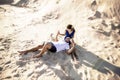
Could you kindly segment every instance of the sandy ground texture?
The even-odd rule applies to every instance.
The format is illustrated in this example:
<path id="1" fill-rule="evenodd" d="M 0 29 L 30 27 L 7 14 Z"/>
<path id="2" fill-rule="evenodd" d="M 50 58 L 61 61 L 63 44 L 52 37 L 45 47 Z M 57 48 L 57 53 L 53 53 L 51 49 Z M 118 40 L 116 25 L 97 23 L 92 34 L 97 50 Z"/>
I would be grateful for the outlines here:
<path id="1" fill-rule="evenodd" d="M 0 2 L 0 80 L 120 80 L 120 24 L 120 20 L 119 9 L 120 9 L 119 5 L 120 1 L 118 0 L 114 1 L 114 0 L 109 1 L 109 0 L 103 1 L 105 0 L 97 0 L 92 2 L 91 0 L 49 0 L 51 1 L 45 0 L 8 0 L 10 1 L 4 0 L 8 2 Z M 52 53 L 48 52 L 41 57 L 37 59 L 31 57 L 34 55 L 39 53 L 39 51 L 29 53 L 25 55 L 21 55 L 16 51 L 29 49 L 43 43 L 45 41 L 51 41 L 50 36 L 51 32 L 54 38 L 59 29 L 62 34 L 68 24 L 72 24 L 76 31 L 74 39 L 76 43 L 76 52 L 79 58 L 77 65 L 72 59 L 70 55 L 68 55 L 63 51 L 56 53 Z M 59 36 L 59 39 L 62 39 L 64 37 Z M 111 7 L 111 11 L 109 10 Z"/>

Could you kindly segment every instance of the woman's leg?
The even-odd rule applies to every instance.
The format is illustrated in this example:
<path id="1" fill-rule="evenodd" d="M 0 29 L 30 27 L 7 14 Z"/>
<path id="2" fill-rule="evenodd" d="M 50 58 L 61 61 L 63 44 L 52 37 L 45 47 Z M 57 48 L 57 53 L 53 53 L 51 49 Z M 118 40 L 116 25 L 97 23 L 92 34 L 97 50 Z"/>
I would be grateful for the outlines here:
<path id="1" fill-rule="evenodd" d="M 74 61 L 79 59 L 76 53 L 76 51 L 75 46 L 74 48 L 71 52 L 70 54 L 73 60 Z M 73 45 L 70 45 L 70 49 L 72 46 Z"/>
<path id="2" fill-rule="evenodd" d="M 76 53 L 75 51 L 74 53 L 73 53 L 76 60 L 78 60 L 79 59 L 77 54 Z"/>
<path id="3" fill-rule="evenodd" d="M 73 61 L 74 61 L 74 56 L 72 52 L 71 54 L 70 54 Z"/>

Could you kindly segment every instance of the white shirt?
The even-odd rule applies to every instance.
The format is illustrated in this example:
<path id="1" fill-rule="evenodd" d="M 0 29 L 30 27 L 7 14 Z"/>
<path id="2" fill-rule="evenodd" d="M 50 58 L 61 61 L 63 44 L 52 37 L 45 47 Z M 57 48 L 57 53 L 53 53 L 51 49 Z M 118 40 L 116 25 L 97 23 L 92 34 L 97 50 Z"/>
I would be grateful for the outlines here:
<path id="1" fill-rule="evenodd" d="M 69 43 L 68 43 L 63 40 L 62 41 L 54 42 L 52 42 L 56 48 L 57 50 L 57 52 L 69 49 L 70 48 Z"/>

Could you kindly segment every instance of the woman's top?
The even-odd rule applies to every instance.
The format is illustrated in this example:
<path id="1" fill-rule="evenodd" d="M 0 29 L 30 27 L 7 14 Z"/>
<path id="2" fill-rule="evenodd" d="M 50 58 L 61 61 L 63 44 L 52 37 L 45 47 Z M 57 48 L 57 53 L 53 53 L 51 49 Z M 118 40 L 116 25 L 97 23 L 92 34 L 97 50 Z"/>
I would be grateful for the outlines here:
<path id="1" fill-rule="evenodd" d="M 65 38 L 68 37 L 73 38 L 74 36 L 75 30 L 71 31 L 73 32 L 69 34 L 70 33 L 66 30 L 65 34 Z"/>
<path id="2" fill-rule="evenodd" d="M 73 38 L 74 36 L 75 30 L 71 31 L 73 32 L 69 34 L 70 33 L 66 30 L 64 39 L 68 37 Z M 68 43 L 71 44 L 71 42 Z"/>

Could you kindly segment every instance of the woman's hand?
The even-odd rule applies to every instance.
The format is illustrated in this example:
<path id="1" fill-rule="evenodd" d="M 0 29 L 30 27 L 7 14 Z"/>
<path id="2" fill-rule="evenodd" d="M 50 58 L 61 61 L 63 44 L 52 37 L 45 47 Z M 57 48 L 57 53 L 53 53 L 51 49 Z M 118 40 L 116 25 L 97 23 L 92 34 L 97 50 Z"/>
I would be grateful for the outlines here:
<path id="1" fill-rule="evenodd" d="M 60 31 L 59 32 L 58 30 L 57 35 L 60 35 Z"/>

